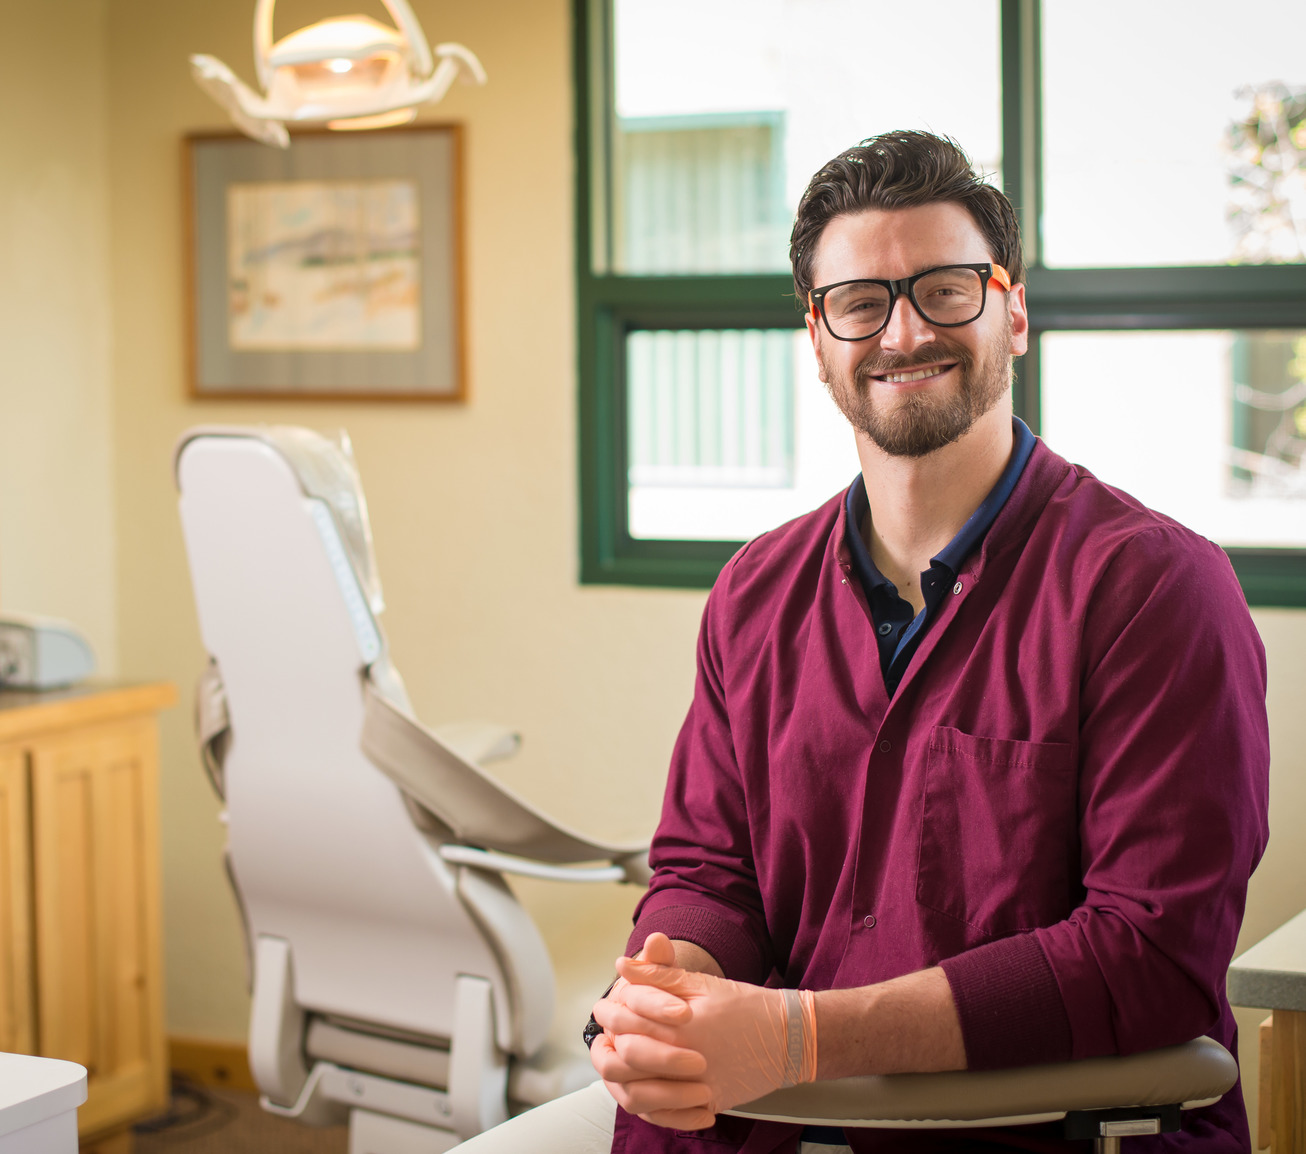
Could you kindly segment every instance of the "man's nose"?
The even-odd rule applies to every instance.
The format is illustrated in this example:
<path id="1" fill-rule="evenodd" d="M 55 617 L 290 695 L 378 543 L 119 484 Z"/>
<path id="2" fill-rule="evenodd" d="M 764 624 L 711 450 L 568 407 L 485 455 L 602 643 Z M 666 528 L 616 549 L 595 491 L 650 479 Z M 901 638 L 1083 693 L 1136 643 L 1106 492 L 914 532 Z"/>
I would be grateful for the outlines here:
<path id="1" fill-rule="evenodd" d="M 880 334 L 879 341 L 881 347 L 908 353 L 936 338 L 934 330 L 916 308 L 907 295 L 898 295 L 893 304 L 887 324 Z"/>

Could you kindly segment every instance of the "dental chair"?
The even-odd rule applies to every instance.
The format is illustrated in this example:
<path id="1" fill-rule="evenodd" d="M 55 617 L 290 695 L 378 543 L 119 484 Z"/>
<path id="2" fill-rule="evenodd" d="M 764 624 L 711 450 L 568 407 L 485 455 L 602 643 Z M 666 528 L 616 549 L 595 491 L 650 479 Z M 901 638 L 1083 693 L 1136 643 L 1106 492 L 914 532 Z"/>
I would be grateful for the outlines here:
<path id="1" fill-rule="evenodd" d="M 245 924 L 252 995 L 248 1058 L 266 1110 L 312 1123 L 349 1122 L 351 1154 L 437 1154 L 524 1108 L 585 1085 L 596 1077 L 578 1033 L 595 995 L 610 979 L 610 957 L 594 958 L 594 973 L 575 973 L 577 991 L 554 1021 L 554 969 L 541 935 L 504 880 L 509 873 L 572 882 L 648 882 L 646 846 L 601 844 L 564 827 L 486 774 L 482 766 L 517 749 L 517 736 L 500 727 L 466 722 L 431 731 L 414 719 L 400 677 L 389 662 L 364 497 L 348 449 L 299 428 L 199 428 L 184 435 L 174 456 L 180 511 L 203 642 L 211 658 L 196 695 L 202 758 L 225 808 L 228 871 Z"/>
<path id="2" fill-rule="evenodd" d="M 347 448 L 299 428 L 199 428 L 182 437 L 175 460 L 181 515 L 203 641 L 212 658 L 196 693 L 201 752 L 228 822 L 227 867 L 245 922 L 253 991 L 248 1055 L 265 1110 L 315 1123 L 349 1120 L 351 1154 L 439 1154 L 521 1109 L 581 1087 L 595 1078 L 579 1030 L 611 974 L 609 957 L 594 957 L 592 971 L 569 973 L 575 989 L 554 1017 L 554 972 L 543 940 L 503 880 L 511 873 L 563 881 L 647 883 L 646 846 L 599 844 L 563 827 L 482 772 L 482 766 L 517 749 L 517 736 L 495 725 L 464 723 L 429 731 L 414 719 L 377 619 L 382 609 L 363 494 Z M 1182 1110 L 1213 1104 L 1238 1078 L 1233 1057 L 1208 1038 L 1162 1051 L 1015 1070 L 851 1078 L 784 1089 L 730 1112 L 746 1117 L 823 1126 L 937 1129 L 1023 1125 L 1061 1120 L 1070 1140 L 1092 1138 L 1105 1154 L 1118 1151 L 1121 1137 L 1178 1129 Z"/>

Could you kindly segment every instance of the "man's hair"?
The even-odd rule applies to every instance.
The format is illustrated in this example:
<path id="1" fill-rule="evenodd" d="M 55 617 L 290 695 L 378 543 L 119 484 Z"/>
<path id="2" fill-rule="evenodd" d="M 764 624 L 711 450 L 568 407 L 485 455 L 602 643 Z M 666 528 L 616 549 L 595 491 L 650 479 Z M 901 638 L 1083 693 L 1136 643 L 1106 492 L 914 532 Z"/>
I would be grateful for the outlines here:
<path id="1" fill-rule="evenodd" d="M 1007 270 L 1013 284 L 1024 281 L 1024 267 L 1018 223 L 1010 200 L 976 173 L 968 156 L 955 141 L 919 131 L 898 130 L 866 140 L 829 161 L 812 178 L 799 204 L 789 247 L 798 304 L 803 308 L 812 284 L 812 268 L 817 244 L 826 225 L 837 216 L 872 209 L 898 209 L 942 202 L 957 203 L 973 218 L 995 261 Z"/>

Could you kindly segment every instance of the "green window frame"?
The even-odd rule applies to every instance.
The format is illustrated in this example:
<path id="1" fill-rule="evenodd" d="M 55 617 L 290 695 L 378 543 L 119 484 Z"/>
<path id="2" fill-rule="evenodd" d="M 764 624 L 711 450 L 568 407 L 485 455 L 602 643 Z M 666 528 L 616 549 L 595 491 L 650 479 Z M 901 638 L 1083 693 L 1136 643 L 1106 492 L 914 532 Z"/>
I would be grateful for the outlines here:
<path id="1" fill-rule="evenodd" d="M 707 589 L 742 541 L 656 540 L 632 538 L 627 523 L 628 452 L 624 353 L 626 333 L 637 329 L 803 328 L 787 274 L 644 276 L 615 274 L 595 262 L 612 251 L 608 166 L 613 85 L 611 0 L 574 0 L 577 184 L 576 189 L 579 404 L 580 582 Z M 1032 335 L 1029 353 L 1018 359 L 1012 398 L 1016 412 L 1036 433 L 1040 431 L 1039 335 L 1051 331 L 1224 329 L 1265 330 L 1306 327 L 1306 265 L 1203 266 L 1178 268 L 1046 268 L 1040 261 L 1041 188 L 1040 0 L 1000 0 L 1003 180 L 1019 215 L 1026 247 L 1029 313 Z M 1226 548 L 1251 606 L 1306 606 L 1306 549 Z"/>

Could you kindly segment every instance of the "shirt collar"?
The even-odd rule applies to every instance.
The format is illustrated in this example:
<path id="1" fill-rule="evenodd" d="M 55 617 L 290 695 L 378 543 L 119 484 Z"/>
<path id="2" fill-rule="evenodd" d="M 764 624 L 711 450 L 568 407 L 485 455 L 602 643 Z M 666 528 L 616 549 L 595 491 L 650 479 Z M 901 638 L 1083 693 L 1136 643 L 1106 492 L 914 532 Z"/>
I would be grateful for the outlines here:
<path id="1" fill-rule="evenodd" d="M 951 541 L 932 558 L 932 565 L 942 565 L 954 576 L 966 559 L 980 543 L 1009 498 L 1022 474 L 1036 443 L 1036 438 L 1021 419 L 1013 416 L 1013 448 L 1007 464 L 994 486 Z M 849 488 L 845 499 L 846 535 L 853 565 L 866 590 L 889 583 L 873 563 L 859 528 L 870 507 L 864 477 L 860 472 Z"/>

